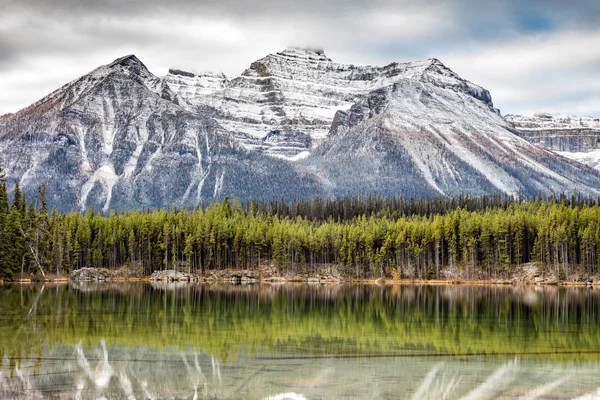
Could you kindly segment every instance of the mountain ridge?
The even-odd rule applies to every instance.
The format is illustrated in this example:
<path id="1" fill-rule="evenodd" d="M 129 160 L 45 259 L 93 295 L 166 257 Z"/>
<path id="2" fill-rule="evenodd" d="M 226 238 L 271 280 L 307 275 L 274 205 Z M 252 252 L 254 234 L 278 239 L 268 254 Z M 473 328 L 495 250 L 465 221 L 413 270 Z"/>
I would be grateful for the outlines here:
<path id="1" fill-rule="evenodd" d="M 512 115 L 506 115 L 505 119 L 514 125 L 515 129 L 518 134 L 532 143 L 545 148 L 565 157 L 587 165 L 600 171 L 600 118 L 585 116 L 574 116 L 562 114 L 538 113 L 532 116 Z"/>
<path id="2" fill-rule="evenodd" d="M 239 147 L 231 135 L 212 119 L 188 112 L 166 96 L 160 79 L 151 74 L 136 57 L 122 57 L 67 84 L 0 124 L 0 160 L 11 180 L 19 180 L 24 190 L 31 194 L 42 181 L 46 184 L 50 202 L 63 210 L 95 208 L 107 211 L 112 208 L 187 206 L 215 200 L 236 190 L 243 192 L 245 183 L 234 178 L 248 173 L 258 180 L 265 179 L 285 194 L 285 178 L 302 181 L 292 169 L 270 158 L 249 155 Z M 232 177 L 224 182 L 225 174 Z"/>
<path id="3" fill-rule="evenodd" d="M 402 79 L 418 79 L 459 91 L 465 91 L 494 108 L 489 91 L 461 78 L 435 58 L 420 61 L 403 63 L 391 63 L 385 66 L 359 66 L 335 63 L 321 51 L 317 52 L 307 49 L 290 48 L 278 53 L 268 55 L 254 62 L 236 78 L 221 81 L 219 85 L 213 85 L 201 75 L 196 75 L 197 80 L 186 87 L 186 79 L 177 78 L 172 74 L 163 78 L 181 100 L 180 104 L 191 110 L 219 110 L 208 114 L 214 117 L 227 129 L 235 133 L 238 140 L 247 148 L 292 159 L 300 153 L 310 152 L 327 134 L 337 111 L 349 109 L 359 97 L 368 95 L 372 91 L 387 87 Z M 270 140 L 274 133 L 278 140 Z"/>
<path id="4" fill-rule="evenodd" d="M 50 202 L 62 210 L 95 208 L 104 210 L 140 208 L 193 207 L 228 196 L 244 199 L 304 198 L 355 195 L 450 196 L 461 194 L 479 195 L 491 193 L 545 195 L 572 192 L 600 195 L 600 173 L 535 146 L 514 134 L 516 128 L 495 109 L 489 91 L 460 77 L 435 58 L 409 63 L 392 63 L 382 67 L 335 64 L 321 51 L 290 49 L 258 59 L 240 76 L 230 80 L 221 73 L 196 73 L 172 69 L 166 77 L 157 77 L 134 55 L 123 56 L 70 82 L 30 106 L 0 120 L 0 165 L 4 166 L 11 181 L 19 181 L 26 192 L 32 194 L 43 180 L 47 186 Z"/>

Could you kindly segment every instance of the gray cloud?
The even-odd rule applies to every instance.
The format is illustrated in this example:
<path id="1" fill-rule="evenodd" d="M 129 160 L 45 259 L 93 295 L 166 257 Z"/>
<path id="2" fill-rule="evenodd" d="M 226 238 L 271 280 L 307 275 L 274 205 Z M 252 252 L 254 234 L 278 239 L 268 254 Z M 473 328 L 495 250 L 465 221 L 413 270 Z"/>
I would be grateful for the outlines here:
<path id="1" fill-rule="evenodd" d="M 490 89 L 498 106 L 509 112 L 526 112 L 564 107 L 561 111 L 600 114 L 600 105 L 596 106 L 594 91 L 586 82 L 600 81 L 597 56 L 586 54 L 587 46 L 597 45 L 600 37 L 596 22 L 600 20 L 600 2 L 588 0 L 566 2 L 557 0 L 501 1 L 462 0 L 453 2 L 405 0 L 344 1 L 340 0 L 254 0 L 213 0 L 207 1 L 187 0 L 52 0 L 0 0 L 0 113 L 14 111 L 33 102 L 66 82 L 124 54 L 135 53 L 156 74 L 164 74 L 170 66 L 199 70 L 220 70 L 231 76 L 237 75 L 254 60 L 290 45 L 321 46 L 335 61 L 358 64 L 381 64 L 436 56 L 464 77 Z"/>

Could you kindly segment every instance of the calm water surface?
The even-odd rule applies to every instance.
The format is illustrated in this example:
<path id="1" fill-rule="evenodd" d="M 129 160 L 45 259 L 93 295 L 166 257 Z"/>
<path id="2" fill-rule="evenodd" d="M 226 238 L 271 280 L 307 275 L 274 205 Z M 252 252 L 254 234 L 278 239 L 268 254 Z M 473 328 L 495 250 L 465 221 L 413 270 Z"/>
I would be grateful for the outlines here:
<path id="1" fill-rule="evenodd" d="M 279 285 L 230 286 L 226 285 L 124 284 L 94 285 L 0 286 L 0 398 L 115 399 L 570 399 L 600 399 L 600 289 L 557 288 L 394 286 L 343 285 L 339 286 Z"/>

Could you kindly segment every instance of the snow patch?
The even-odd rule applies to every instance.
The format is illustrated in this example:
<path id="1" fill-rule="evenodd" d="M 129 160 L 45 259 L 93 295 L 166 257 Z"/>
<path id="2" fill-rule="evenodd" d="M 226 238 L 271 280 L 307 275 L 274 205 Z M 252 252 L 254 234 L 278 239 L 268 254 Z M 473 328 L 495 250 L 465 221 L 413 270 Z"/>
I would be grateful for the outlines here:
<path id="1" fill-rule="evenodd" d="M 292 156 L 288 156 L 283 154 L 273 154 L 274 157 L 287 160 L 290 161 L 298 161 L 306 158 L 310 156 L 311 152 L 309 151 L 303 151 L 301 152 L 296 154 Z"/>
<path id="2" fill-rule="evenodd" d="M 115 172 L 114 166 L 111 164 L 104 165 L 95 171 L 86 182 L 82 185 L 80 199 L 80 206 L 82 210 L 86 210 L 88 197 L 95 184 L 98 183 L 103 187 L 106 194 L 106 199 L 103 207 L 103 211 L 106 212 L 109 210 L 112 196 L 112 192 L 114 185 L 118 182 L 119 178 Z"/>
<path id="3" fill-rule="evenodd" d="M 217 199 L 220 194 L 222 190 L 224 177 L 225 175 L 225 170 L 222 170 L 220 174 L 216 176 L 215 183 L 213 197 L 215 199 Z"/>

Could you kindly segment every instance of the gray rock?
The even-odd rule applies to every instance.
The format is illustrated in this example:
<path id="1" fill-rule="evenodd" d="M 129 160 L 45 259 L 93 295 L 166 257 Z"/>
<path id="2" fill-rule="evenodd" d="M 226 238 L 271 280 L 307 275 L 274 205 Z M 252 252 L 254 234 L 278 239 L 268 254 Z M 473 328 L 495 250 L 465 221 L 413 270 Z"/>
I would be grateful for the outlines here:
<path id="1" fill-rule="evenodd" d="M 108 269 L 102 268 L 84 268 L 73 271 L 69 276 L 70 281 L 80 282 L 103 281 L 108 281 L 111 277 L 110 273 Z"/>
<path id="2" fill-rule="evenodd" d="M 184 282 L 197 281 L 197 279 L 194 275 L 183 272 L 181 272 L 174 270 L 163 270 L 161 271 L 156 271 L 151 275 L 150 279 L 154 281 L 175 282 Z"/>

